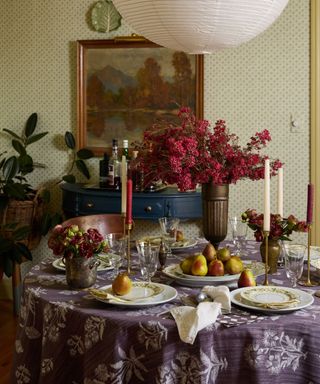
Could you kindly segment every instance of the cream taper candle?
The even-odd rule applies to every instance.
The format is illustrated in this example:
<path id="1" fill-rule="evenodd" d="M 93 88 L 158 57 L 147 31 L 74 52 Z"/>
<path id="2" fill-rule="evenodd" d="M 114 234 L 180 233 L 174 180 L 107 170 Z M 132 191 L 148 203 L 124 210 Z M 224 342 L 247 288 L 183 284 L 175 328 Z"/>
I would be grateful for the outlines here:
<path id="1" fill-rule="evenodd" d="M 266 159 L 265 162 L 264 181 L 265 179 L 264 188 L 264 215 L 263 230 L 269 232 L 270 230 L 270 163 L 269 159 Z"/>
<path id="2" fill-rule="evenodd" d="M 122 158 L 121 167 L 121 212 L 124 216 L 126 214 L 127 194 L 127 169 L 126 158 L 123 154 Z"/>
<path id="3" fill-rule="evenodd" d="M 278 212 L 277 212 L 282 218 L 283 216 L 283 168 L 279 168 L 278 173 Z"/>

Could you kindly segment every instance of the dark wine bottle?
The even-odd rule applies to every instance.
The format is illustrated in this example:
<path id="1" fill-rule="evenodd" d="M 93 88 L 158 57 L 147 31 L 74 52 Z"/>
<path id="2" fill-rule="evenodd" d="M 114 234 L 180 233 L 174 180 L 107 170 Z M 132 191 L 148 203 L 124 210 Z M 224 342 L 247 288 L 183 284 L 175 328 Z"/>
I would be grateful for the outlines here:
<path id="1" fill-rule="evenodd" d="M 99 163 L 99 184 L 100 188 L 107 188 L 108 184 L 108 177 L 109 169 L 108 171 L 109 161 L 109 157 L 107 153 L 104 153 L 104 157 Z"/>

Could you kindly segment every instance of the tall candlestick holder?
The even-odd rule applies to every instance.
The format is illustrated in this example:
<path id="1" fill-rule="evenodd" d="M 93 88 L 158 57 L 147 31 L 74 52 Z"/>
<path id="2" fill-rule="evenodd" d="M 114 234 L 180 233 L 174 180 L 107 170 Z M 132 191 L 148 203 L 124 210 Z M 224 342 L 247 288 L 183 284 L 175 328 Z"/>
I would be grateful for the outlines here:
<path id="1" fill-rule="evenodd" d="M 130 240 L 132 227 L 132 223 L 128 224 L 126 224 L 127 234 L 127 274 L 130 275 L 131 273 L 131 253 Z"/>
<path id="2" fill-rule="evenodd" d="M 123 225 L 123 236 L 126 236 L 126 214 L 124 213 L 122 213 Z"/>
<path id="3" fill-rule="evenodd" d="M 306 280 L 300 280 L 298 283 L 299 285 L 311 287 L 313 286 L 320 285 L 310 280 L 310 261 L 311 257 L 310 256 L 311 238 L 311 224 L 309 224 L 308 227 L 308 237 L 307 258 L 307 276 Z"/>
<path id="4" fill-rule="evenodd" d="M 269 285 L 268 278 L 268 272 L 269 268 L 268 261 L 268 245 L 269 231 L 263 231 L 263 236 L 265 240 L 265 279 L 263 285 L 267 286 Z"/>

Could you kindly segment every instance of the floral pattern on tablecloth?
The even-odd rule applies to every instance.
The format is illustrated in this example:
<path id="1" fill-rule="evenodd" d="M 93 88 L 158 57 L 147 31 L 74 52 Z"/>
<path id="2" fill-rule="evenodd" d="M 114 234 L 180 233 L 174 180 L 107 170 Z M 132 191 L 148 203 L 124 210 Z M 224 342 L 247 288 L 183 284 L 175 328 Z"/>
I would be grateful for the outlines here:
<path id="1" fill-rule="evenodd" d="M 175 285 L 179 296 L 171 302 L 155 306 L 128 310 L 99 302 L 90 296 L 87 290 L 72 290 L 68 288 L 64 273 L 53 269 L 51 259 L 33 268 L 25 280 L 17 338 L 15 344 L 15 360 L 13 368 L 12 383 L 23 384 L 133 384 L 138 383 L 155 384 L 212 384 L 216 383 L 277 384 L 315 384 L 320 382 L 320 299 L 316 297 L 313 305 L 301 310 L 284 315 L 269 315 L 251 312 L 233 307 L 231 314 L 222 314 L 215 323 L 200 331 L 193 345 L 188 345 L 180 341 L 175 323 L 170 314 L 170 309 L 182 305 L 182 299 L 199 292 L 197 289 Z M 99 273 L 96 287 L 110 283 L 112 272 Z M 270 277 L 270 284 L 274 279 L 288 285 L 283 269 Z"/>

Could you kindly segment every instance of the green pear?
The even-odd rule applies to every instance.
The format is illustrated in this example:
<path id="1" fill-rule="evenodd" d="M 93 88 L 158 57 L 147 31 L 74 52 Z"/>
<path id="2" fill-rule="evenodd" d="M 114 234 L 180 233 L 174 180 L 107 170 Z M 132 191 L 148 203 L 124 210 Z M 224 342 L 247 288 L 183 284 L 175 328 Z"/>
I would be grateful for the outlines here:
<path id="1" fill-rule="evenodd" d="M 226 248 L 222 248 L 217 251 L 217 258 L 223 262 L 224 263 L 228 261 L 230 259 L 231 255 L 230 251 L 228 247 L 224 247 Z"/>
<path id="2" fill-rule="evenodd" d="M 205 247 L 202 253 L 205 257 L 208 262 L 212 262 L 211 261 L 216 259 L 217 252 L 216 251 L 215 247 L 210 243 L 208 243 Z"/>
<path id="3" fill-rule="evenodd" d="M 130 278 L 127 274 L 128 273 L 121 273 L 117 275 L 112 284 L 112 290 L 116 295 L 120 295 L 121 296 L 126 294 L 130 292 L 132 288 L 132 282 Z"/>
<path id="4" fill-rule="evenodd" d="M 238 280 L 238 286 L 239 288 L 246 287 L 256 286 L 256 282 L 255 278 L 251 269 L 247 268 L 242 271 L 240 276 Z"/>
<path id="5" fill-rule="evenodd" d="M 225 269 L 226 273 L 233 275 L 241 273 L 243 269 L 243 263 L 239 256 L 231 256 L 229 260 L 225 263 Z"/>
<path id="6" fill-rule="evenodd" d="M 222 261 L 220 260 L 213 260 L 209 263 L 208 268 L 208 272 L 207 274 L 211 276 L 223 276 L 224 274 L 224 265 Z"/>
<path id="7" fill-rule="evenodd" d="M 187 274 L 191 274 L 191 269 L 195 256 L 193 255 L 186 258 L 180 262 L 180 267 L 183 273 Z"/>
<path id="8" fill-rule="evenodd" d="M 196 255 L 192 264 L 191 271 L 192 275 L 199 276 L 204 276 L 206 275 L 208 271 L 207 262 L 206 257 L 201 254 L 197 255 Z"/>

